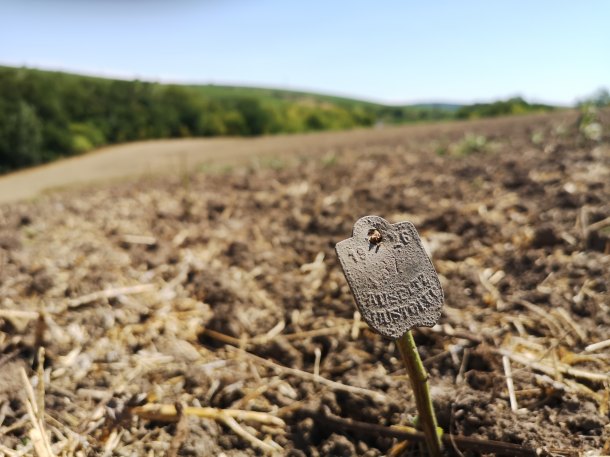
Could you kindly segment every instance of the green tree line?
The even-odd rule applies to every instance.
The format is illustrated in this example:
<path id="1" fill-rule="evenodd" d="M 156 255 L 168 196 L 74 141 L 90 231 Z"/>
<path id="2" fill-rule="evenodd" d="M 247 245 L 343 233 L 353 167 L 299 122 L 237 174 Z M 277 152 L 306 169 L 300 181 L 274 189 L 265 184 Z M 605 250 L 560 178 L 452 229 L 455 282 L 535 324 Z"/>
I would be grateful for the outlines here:
<path id="1" fill-rule="evenodd" d="M 101 146 L 131 141 L 164 138 L 223 136 L 254 136 L 258 135 L 344 129 L 369 126 L 379 123 L 398 123 L 447 119 L 462 115 L 464 111 L 442 106 L 388 106 L 343 98 L 269 89 L 173 85 L 148 82 L 116 80 L 24 68 L 0 67 L 0 173 L 47 162 L 58 158 L 79 154 Z M 490 114 L 478 108 L 482 116 Z"/>
<path id="2" fill-rule="evenodd" d="M 492 117 L 523 114 L 541 112 L 546 112 L 555 109 L 553 106 L 542 104 L 531 104 L 520 97 L 515 97 L 504 101 L 499 101 L 491 103 L 482 103 L 463 106 L 456 111 L 455 115 L 457 119 L 473 119 L 487 117 Z"/>

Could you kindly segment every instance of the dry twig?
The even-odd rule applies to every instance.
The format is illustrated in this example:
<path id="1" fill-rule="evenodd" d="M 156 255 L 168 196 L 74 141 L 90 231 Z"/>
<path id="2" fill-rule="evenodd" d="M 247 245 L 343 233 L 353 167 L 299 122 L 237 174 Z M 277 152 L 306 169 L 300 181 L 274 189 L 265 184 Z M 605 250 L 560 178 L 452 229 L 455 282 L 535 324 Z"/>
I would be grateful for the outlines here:
<path id="1" fill-rule="evenodd" d="M 335 427 L 341 430 L 347 430 L 374 436 L 383 436 L 420 442 L 424 441 L 425 438 L 423 433 L 411 427 L 403 426 L 394 426 L 388 427 L 380 425 L 346 419 L 332 415 L 329 413 L 321 413 L 317 411 L 307 410 L 302 410 L 302 414 L 313 418 L 320 423 L 330 427 Z M 514 444 L 457 435 L 450 435 L 446 433 L 442 437 L 445 446 L 451 446 L 453 442 L 460 450 L 471 450 L 477 453 L 503 455 L 515 457 L 533 457 L 538 456 L 537 450 Z"/>
<path id="2" fill-rule="evenodd" d="M 535 370 L 546 374 L 550 376 L 555 376 L 556 372 L 566 375 L 595 382 L 610 382 L 610 374 L 596 373 L 584 370 L 574 368 L 568 365 L 557 362 L 555 366 L 547 365 L 530 359 L 524 356 L 504 349 L 497 350 L 501 355 L 506 356 L 515 362 L 530 367 Z"/>
<path id="3" fill-rule="evenodd" d="M 367 396 L 377 401 L 386 401 L 386 395 L 364 388 L 351 386 L 327 379 L 321 376 L 315 376 L 314 374 L 301 370 L 284 366 L 258 356 L 236 347 L 228 346 L 233 350 L 254 360 L 263 365 L 285 374 L 288 374 L 300 377 L 309 381 L 317 382 L 331 388 L 332 389 Z"/>
<path id="4" fill-rule="evenodd" d="M 224 413 L 220 413 L 219 419 L 239 436 L 248 441 L 257 447 L 268 453 L 274 454 L 282 451 L 283 449 L 275 442 L 268 443 L 261 440 L 256 437 L 243 428 L 234 418 Z"/>
<path id="5" fill-rule="evenodd" d="M 510 365 L 510 361 L 507 356 L 503 356 L 502 359 L 507 385 L 508 390 L 511 409 L 515 413 L 518 409 L 514 386 L 512 374 Z"/>
<path id="6" fill-rule="evenodd" d="M 131 409 L 131 413 L 145 419 L 161 421 L 180 421 L 181 418 L 189 415 L 218 421 L 224 424 L 241 437 L 257 447 L 268 453 L 276 453 L 282 451 L 282 448 L 276 443 L 272 441 L 269 443 L 262 441 L 246 430 L 235 420 L 238 419 L 247 422 L 253 422 L 280 427 L 285 427 L 285 422 L 280 418 L 271 414 L 267 413 L 252 411 L 229 409 L 222 409 L 207 407 L 185 407 L 179 412 L 175 405 L 163 404 L 147 404 L 147 405 L 136 407 Z"/>
<path id="7" fill-rule="evenodd" d="M 76 308 L 88 304 L 97 300 L 115 298 L 122 295 L 140 294 L 141 293 L 149 292 L 155 289 L 155 284 L 136 284 L 138 285 L 115 288 L 111 288 L 95 292 L 79 297 L 71 299 L 67 302 L 67 308 Z"/>
<path id="8" fill-rule="evenodd" d="M 38 408 L 35 394 L 25 371 L 22 366 L 21 371 L 22 380 L 27 394 L 26 406 L 32 427 L 28 433 L 38 457 L 53 457 L 54 454 L 51 448 L 50 442 L 44 427 L 43 417 L 40 413 Z"/>
<path id="9" fill-rule="evenodd" d="M 585 351 L 590 352 L 594 352 L 610 347 L 610 339 L 609 339 L 595 343 L 593 343 L 585 347 Z"/>
<path id="10" fill-rule="evenodd" d="M 221 414 L 244 421 L 248 421 L 281 427 L 285 427 L 285 422 L 280 418 L 271 414 L 262 412 L 232 409 L 223 409 L 208 407 L 187 407 L 183 409 L 182 414 L 203 418 L 212 419 L 218 419 Z M 131 410 L 131 413 L 148 420 L 169 421 L 173 422 L 179 420 L 179 415 L 175 405 L 167 404 L 154 404 L 150 403 L 143 406 L 136 407 Z"/>

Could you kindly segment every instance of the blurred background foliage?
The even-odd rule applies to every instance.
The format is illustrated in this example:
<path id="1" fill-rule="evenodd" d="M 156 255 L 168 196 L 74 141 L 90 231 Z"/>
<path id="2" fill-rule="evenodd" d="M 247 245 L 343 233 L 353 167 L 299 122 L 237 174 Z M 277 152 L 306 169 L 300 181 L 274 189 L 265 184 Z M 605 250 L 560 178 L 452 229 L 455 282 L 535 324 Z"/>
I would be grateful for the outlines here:
<path id="1" fill-rule="evenodd" d="M 544 112 L 552 110 L 552 106 L 541 104 L 530 104 L 520 97 L 515 97 L 504 101 L 498 101 L 493 103 L 483 104 L 479 103 L 462 107 L 456 111 L 456 118 L 461 119 L 474 119 L 484 117 L 491 117 L 507 115 L 514 115 L 539 112 Z"/>
<path id="2" fill-rule="evenodd" d="M 488 104 L 467 105 L 433 104 L 390 106 L 346 98 L 274 89 L 206 85 L 194 86 L 108 79 L 24 68 L 0 67 L 0 172 L 6 172 L 85 152 L 101 146 L 131 141 L 166 138 L 221 136 L 244 136 L 346 129 L 376 125 L 452 119 L 463 119 L 554 110 L 548 105 L 530 104 L 520 98 Z"/>

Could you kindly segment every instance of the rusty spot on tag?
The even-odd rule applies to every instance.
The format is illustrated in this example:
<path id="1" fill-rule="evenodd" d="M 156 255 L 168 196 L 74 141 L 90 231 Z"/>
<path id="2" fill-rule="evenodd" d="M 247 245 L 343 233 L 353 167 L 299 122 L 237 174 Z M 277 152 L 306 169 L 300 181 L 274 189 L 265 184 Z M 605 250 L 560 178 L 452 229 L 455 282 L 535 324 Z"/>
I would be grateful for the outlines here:
<path id="1" fill-rule="evenodd" d="M 367 216 L 358 220 L 354 225 L 352 237 L 338 243 L 336 249 L 341 265 L 362 317 L 369 326 L 382 335 L 394 339 L 400 337 L 409 329 L 419 326 L 433 327 L 440 317 L 443 300 L 443 291 L 437 274 L 422 244 L 415 227 L 409 221 L 393 224 L 378 216 Z"/>

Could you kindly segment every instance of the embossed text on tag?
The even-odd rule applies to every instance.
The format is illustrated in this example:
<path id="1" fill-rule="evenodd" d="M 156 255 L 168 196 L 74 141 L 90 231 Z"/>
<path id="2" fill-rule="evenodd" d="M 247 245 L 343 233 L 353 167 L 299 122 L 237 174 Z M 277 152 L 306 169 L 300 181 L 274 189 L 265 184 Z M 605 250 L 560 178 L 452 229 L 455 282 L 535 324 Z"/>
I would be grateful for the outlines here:
<path id="1" fill-rule="evenodd" d="M 418 326 L 434 326 L 439 319 L 443 302 L 443 293 L 437 273 L 423 247 L 415 227 L 409 222 L 391 224 L 379 216 L 367 216 L 358 220 L 354 226 L 352 237 L 337 244 L 336 249 L 341 265 L 362 317 L 368 325 L 385 337 L 398 338 L 411 328 Z"/>

